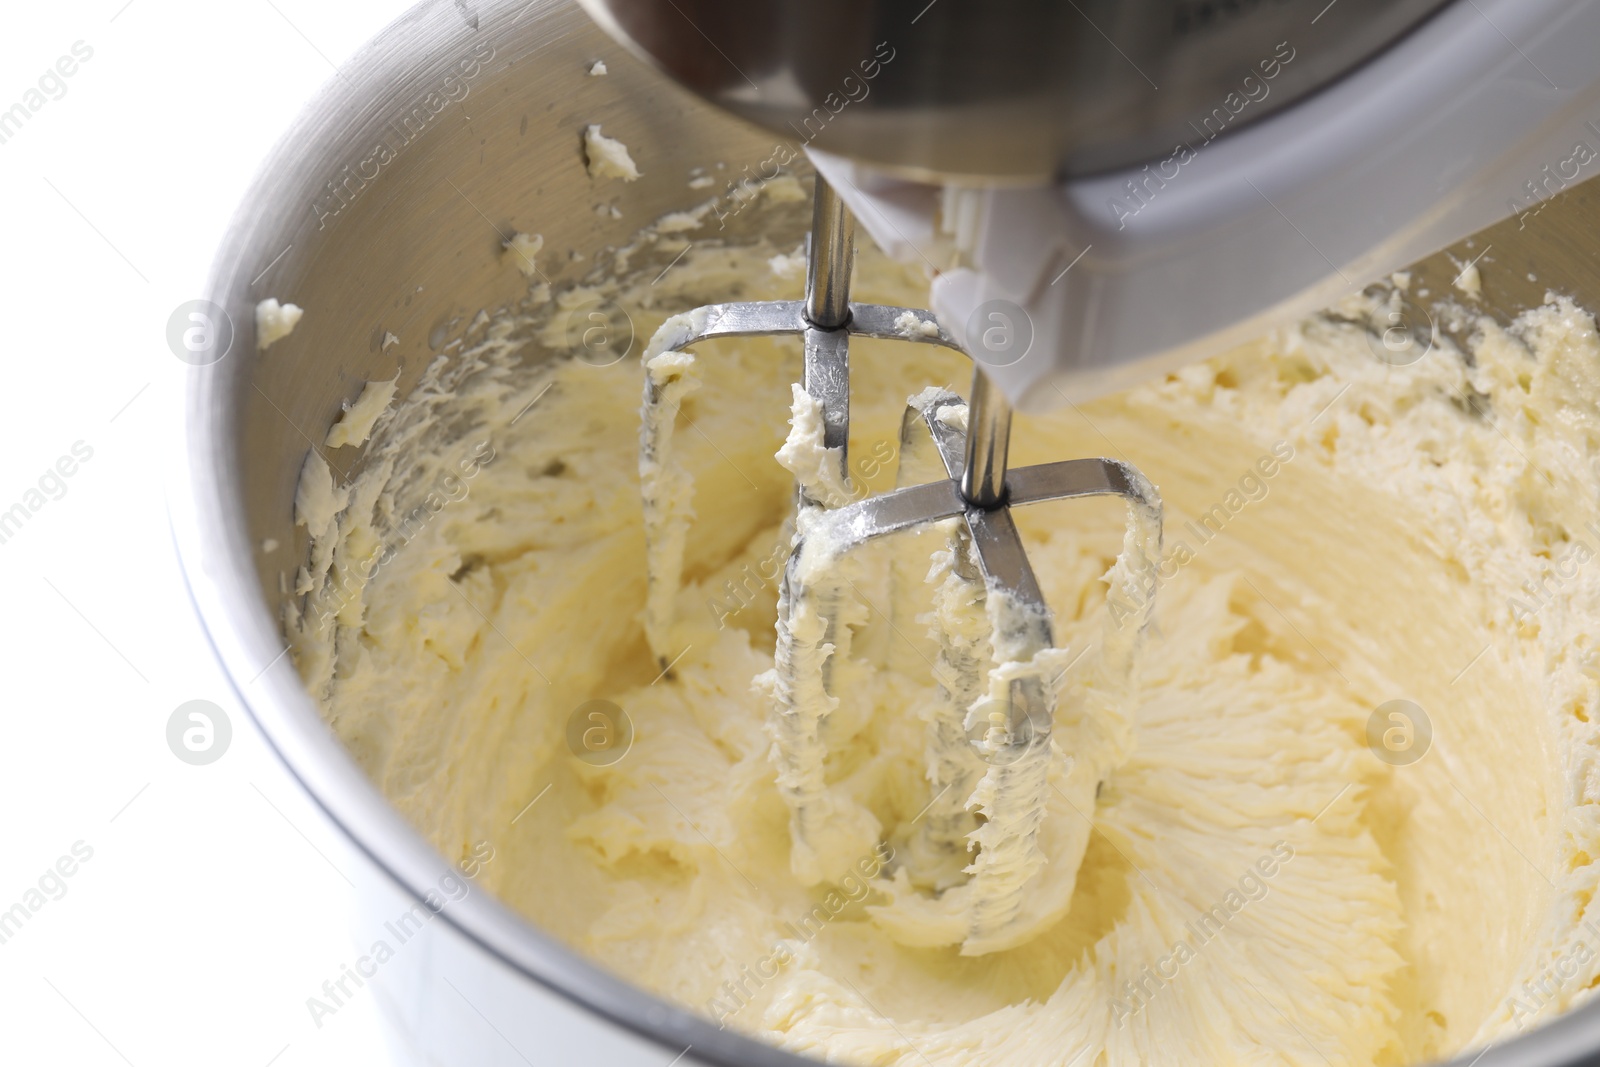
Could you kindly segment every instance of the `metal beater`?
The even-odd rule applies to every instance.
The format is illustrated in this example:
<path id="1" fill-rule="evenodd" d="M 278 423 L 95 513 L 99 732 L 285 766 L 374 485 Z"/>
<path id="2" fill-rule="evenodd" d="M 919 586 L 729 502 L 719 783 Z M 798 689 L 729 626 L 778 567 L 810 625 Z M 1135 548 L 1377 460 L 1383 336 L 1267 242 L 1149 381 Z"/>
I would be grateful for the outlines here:
<path id="1" fill-rule="evenodd" d="M 1051 500 L 1112 494 L 1126 499 L 1146 535 L 1139 545 L 1149 569 L 1159 557 L 1161 503 L 1151 483 L 1127 463 L 1101 458 L 1069 460 L 1007 470 L 1012 407 L 976 361 L 969 399 L 930 391 L 915 399 L 903 420 L 901 457 L 914 456 L 930 439 L 944 476 L 832 509 L 802 489 L 798 494 L 800 521 L 780 592 L 775 713 L 769 728 L 776 742 L 779 788 L 790 808 L 794 872 L 806 885 L 834 879 L 828 854 L 855 856 L 875 841 L 876 826 L 865 827 L 831 799 L 824 777 L 826 709 L 836 704 L 831 667 L 849 649 L 839 603 L 845 592 L 827 579 L 830 564 L 881 537 L 956 519 L 952 542 L 959 570 L 1002 607 L 991 641 L 994 661 L 1029 663 L 1054 644 L 1050 614 L 1024 549 L 1010 508 Z M 713 304 L 668 321 L 651 341 L 646 358 L 722 337 L 798 334 L 804 343 L 803 390 L 821 406 L 825 447 L 837 450 L 841 478 L 847 468 L 851 336 L 940 345 L 971 355 L 964 344 L 926 310 L 849 302 L 854 246 L 853 216 L 820 174 L 816 181 L 804 300 Z M 946 711 L 929 730 L 968 737 L 982 761 L 939 759 L 928 771 L 933 793 L 923 838 L 935 848 L 966 852 L 979 822 L 967 808 L 984 762 L 989 791 L 1026 816 L 1015 832 L 1033 835 L 1051 787 L 1046 779 L 1057 679 L 1026 672 L 985 696 L 982 661 L 941 636 L 940 685 Z M 975 905 L 952 936 L 969 952 L 990 951 L 1022 907 L 1023 877 L 987 871 L 982 850 L 969 871 Z M 658 470 L 669 461 L 673 388 L 652 376 L 645 389 L 641 469 Z M 651 583 L 676 588 L 682 549 L 681 534 L 672 559 L 652 568 Z M 794 612 L 811 597 L 824 623 L 807 634 L 794 624 Z M 1149 587 L 1138 601 L 1141 626 L 1154 590 Z M 1005 880 L 1010 889 L 987 894 L 984 880 Z M 901 482 L 911 466 L 902 459 Z"/>

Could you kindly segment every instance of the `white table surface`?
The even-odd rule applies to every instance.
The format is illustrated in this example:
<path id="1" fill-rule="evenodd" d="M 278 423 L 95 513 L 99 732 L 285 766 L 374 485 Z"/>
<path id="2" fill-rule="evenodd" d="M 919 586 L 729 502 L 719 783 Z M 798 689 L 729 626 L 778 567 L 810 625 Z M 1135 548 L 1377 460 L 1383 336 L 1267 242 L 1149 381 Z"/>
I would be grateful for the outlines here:
<path id="1" fill-rule="evenodd" d="M 404 0 L 88 0 L 8 4 L 0 47 L 0 112 L 18 103 L 77 41 L 93 52 L 0 148 L 6 379 L 0 398 L 0 513 L 19 503 L 76 443 L 93 454 L 58 484 L 47 476 L 45 502 L 0 548 L 5 695 L 0 700 L 0 911 L 44 901 L 0 946 L 0 1063 L 146 1066 L 372 1064 L 384 1062 L 375 1005 L 361 996 L 317 1028 L 305 1001 L 356 954 L 342 921 L 347 887 L 332 863 L 338 844 L 253 730 L 211 655 L 182 587 L 163 502 L 182 366 L 165 344 L 167 317 L 198 291 L 227 219 L 269 147 L 342 60 L 406 7 Z M 182 763 L 167 746 L 166 723 L 178 705 L 201 698 L 222 706 L 234 729 L 223 757 L 205 767 Z M 78 842 L 93 856 L 42 894 L 28 894 Z"/>

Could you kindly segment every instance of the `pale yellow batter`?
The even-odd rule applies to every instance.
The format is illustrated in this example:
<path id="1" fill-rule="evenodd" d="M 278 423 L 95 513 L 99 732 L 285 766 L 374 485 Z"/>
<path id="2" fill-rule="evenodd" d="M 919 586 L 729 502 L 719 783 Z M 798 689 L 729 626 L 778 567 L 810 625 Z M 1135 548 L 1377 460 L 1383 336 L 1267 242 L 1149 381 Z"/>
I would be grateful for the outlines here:
<path id="1" fill-rule="evenodd" d="M 1446 347 L 1403 369 L 1378 362 L 1356 326 L 1324 317 L 1127 393 L 1017 422 L 1013 463 L 1103 454 L 1132 461 L 1159 486 L 1167 508 L 1166 549 L 1124 745 L 1080 805 L 1058 804 L 1048 877 L 1065 882 L 1066 911 L 1013 948 L 964 956 L 954 943 L 922 948 L 888 907 L 897 892 L 928 900 L 964 878 L 915 851 L 930 797 L 924 745 L 937 649 L 914 613 L 888 615 L 890 566 L 862 566 L 850 690 L 829 721 L 826 786 L 858 821 L 859 855 L 833 859 L 821 880 L 797 877 L 767 729 L 771 694 L 751 681 L 772 668 L 777 577 L 787 553 L 794 478 L 778 461 L 800 355 L 788 342 L 728 341 L 698 348 L 698 388 L 684 389 L 671 461 L 685 475 L 659 503 L 691 513 L 676 601 L 647 608 L 638 447 L 640 363 L 519 365 L 515 356 L 539 319 L 502 319 L 377 421 L 363 473 L 346 487 L 313 462 L 300 496 L 314 542 L 288 626 L 301 672 L 340 735 L 398 808 L 452 858 L 487 839 L 501 858 L 484 876 L 501 899 L 630 981 L 785 1047 L 848 1063 L 1057 1065 L 1414 1063 L 1500 1040 L 1581 1000 L 1600 972 L 1599 877 L 1600 719 L 1600 343 L 1589 315 L 1555 300 L 1506 331 L 1486 322 L 1470 364 Z M 1087 500 L 1017 512 L 1064 650 L 1096 647 L 1142 607 L 1102 581 L 1125 542 L 1121 504 Z M 893 486 L 900 417 L 908 397 L 929 385 L 966 386 L 965 360 L 924 346 L 862 344 L 853 349 L 851 482 L 832 491 L 861 495 Z M 710 299 L 796 298 L 800 282 L 767 269 L 773 251 L 694 248 L 662 287 L 615 293 L 644 339 L 667 314 Z M 577 759 L 568 720 L 590 699 L 613 701 L 632 722 L 633 744 L 616 762 Z M 1408 764 L 1368 736 L 1375 708 L 1411 700 L 1432 726 L 1423 758 Z M 1068 673 L 1054 737 L 1065 755 L 1104 749 L 1105 717 L 1084 712 Z M 922 280 L 864 253 L 858 298 L 921 305 Z M 926 572 L 942 535 L 896 541 Z"/>

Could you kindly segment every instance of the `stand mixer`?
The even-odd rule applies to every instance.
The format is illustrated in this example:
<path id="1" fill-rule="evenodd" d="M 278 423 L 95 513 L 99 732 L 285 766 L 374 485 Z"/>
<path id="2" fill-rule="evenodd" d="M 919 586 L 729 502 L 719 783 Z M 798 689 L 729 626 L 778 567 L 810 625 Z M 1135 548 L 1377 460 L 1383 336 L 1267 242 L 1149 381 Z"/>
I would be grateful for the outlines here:
<path id="1" fill-rule="evenodd" d="M 1252 338 L 1279 322 L 1308 313 L 1510 215 L 1523 213 L 1594 169 L 1574 159 L 1574 137 L 1600 111 L 1600 63 L 1590 45 L 1600 27 L 1600 5 L 1556 0 L 1364 0 L 1247 4 L 1176 1 L 974 4 L 924 0 L 762 4 L 758 13 L 730 0 L 584 0 L 585 9 L 612 35 L 692 91 L 792 142 L 797 139 L 876 241 L 900 259 L 926 258 L 941 236 L 956 245 L 957 263 L 933 262 L 932 311 L 965 342 L 980 308 L 997 299 L 1018 309 L 1034 340 L 1024 355 L 988 360 L 987 375 L 1020 410 L 1039 411 L 1109 392 Z M 1546 32 L 1563 43 L 1536 63 L 1515 42 Z"/>
<path id="2" fill-rule="evenodd" d="M 1523 157 L 1529 114 L 1572 106 L 1600 92 L 1594 61 L 1576 56 L 1559 83 L 1519 54 L 1496 18 L 1473 1 L 1264 6 L 1240 12 L 1205 4 L 795 3 L 749 11 L 717 0 L 664 4 L 585 0 L 585 6 L 610 33 L 704 97 L 788 137 L 801 133 L 817 171 L 803 301 L 710 305 L 668 321 L 648 346 L 640 469 L 651 549 L 646 634 L 664 669 L 688 523 L 669 503 L 684 490 L 670 463 L 673 417 L 695 371 L 685 349 L 719 336 L 799 335 L 805 367 L 792 425 L 820 424 L 821 469 L 798 469 L 798 527 L 781 592 L 769 733 L 790 823 L 792 871 L 806 886 L 828 881 L 877 842 L 876 820 L 836 798 L 825 777 L 827 721 L 842 697 L 834 676 L 850 652 L 851 591 L 838 572 L 841 557 L 885 536 L 956 518 L 947 545 L 968 596 L 986 605 L 989 634 L 963 647 L 935 612 L 941 702 L 928 724 L 930 819 L 920 841 L 934 855 L 977 854 L 958 882 L 911 906 L 937 912 L 944 940 L 973 956 L 1016 946 L 1066 909 L 1041 884 L 1040 826 L 1053 798 L 1048 772 L 1057 685 L 1050 616 L 1008 509 L 1037 501 L 1113 493 L 1129 502 L 1130 534 L 1112 581 L 1139 610 L 1135 636 L 1149 618 L 1160 551 L 1161 500 L 1137 469 L 1105 458 L 1065 461 L 1006 471 L 1013 402 L 1039 409 L 1085 399 L 1219 350 L 1286 314 L 1313 309 L 1505 214 L 1489 197 L 1496 171 Z M 902 455 L 931 438 L 944 476 L 900 489 L 854 504 L 848 501 L 849 342 L 852 335 L 938 344 L 968 353 L 975 366 L 969 402 L 948 394 L 913 397 L 904 422 Z M 856 218 L 891 256 L 925 261 L 933 272 L 933 312 L 849 303 Z M 1502 52 L 1499 79 L 1457 63 L 1446 86 L 1459 103 L 1431 121 L 1405 163 L 1389 169 L 1373 143 L 1396 118 L 1424 126 L 1418 109 L 1435 107 L 1442 59 Z M 1462 108 L 1519 94 L 1487 127 L 1458 128 Z M 1543 5 L 1539 17 L 1596 21 L 1600 5 Z M 1100 654 L 1130 671 L 1136 638 L 1109 636 Z M 1307 197 L 1321 197 L 1320 218 L 1295 222 Z M 1341 232 L 1324 238 L 1319 223 L 1332 213 Z M 1064 798 L 1079 816 L 1094 794 Z M 977 756 L 948 742 L 965 734 Z M 1528 93 L 1530 73 L 1547 91 Z"/>

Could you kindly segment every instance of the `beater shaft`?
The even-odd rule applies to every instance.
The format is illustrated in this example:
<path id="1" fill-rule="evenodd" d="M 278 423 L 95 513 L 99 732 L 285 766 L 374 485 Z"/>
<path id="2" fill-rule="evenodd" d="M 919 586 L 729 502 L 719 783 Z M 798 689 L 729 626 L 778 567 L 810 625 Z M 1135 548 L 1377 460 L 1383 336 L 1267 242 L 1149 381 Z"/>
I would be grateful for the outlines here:
<path id="1" fill-rule="evenodd" d="M 802 306 L 804 360 L 801 386 L 821 405 L 825 447 L 837 450 L 839 485 L 848 485 L 849 387 L 849 323 L 851 316 L 849 297 L 855 251 L 853 215 L 831 187 L 819 174 L 816 179 L 806 281 L 806 293 Z M 823 502 L 808 499 L 806 488 L 801 487 L 802 500 L 816 505 Z"/>
<path id="2" fill-rule="evenodd" d="M 841 477 L 848 474 L 849 382 L 848 334 L 843 332 L 851 317 L 850 294 L 855 248 L 853 215 L 831 185 L 820 174 L 816 176 L 803 312 L 805 320 L 803 388 L 822 405 L 825 447 L 838 450 Z M 979 508 L 992 509 L 1002 505 L 1012 411 L 1009 403 L 979 367 L 975 367 L 963 472 L 958 475 L 962 499 Z"/>
<path id="3" fill-rule="evenodd" d="M 970 504 L 985 509 L 995 509 L 1005 501 L 1004 488 L 1012 414 L 1009 402 L 980 369 L 975 367 L 971 391 L 964 468 L 959 475 L 962 498 Z"/>
<path id="4" fill-rule="evenodd" d="M 844 326 L 850 318 L 849 298 L 854 258 L 854 218 L 831 186 L 819 174 L 816 179 L 806 283 L 805 315 L 808 322 L 819 329 L 834 330 Z"/>

